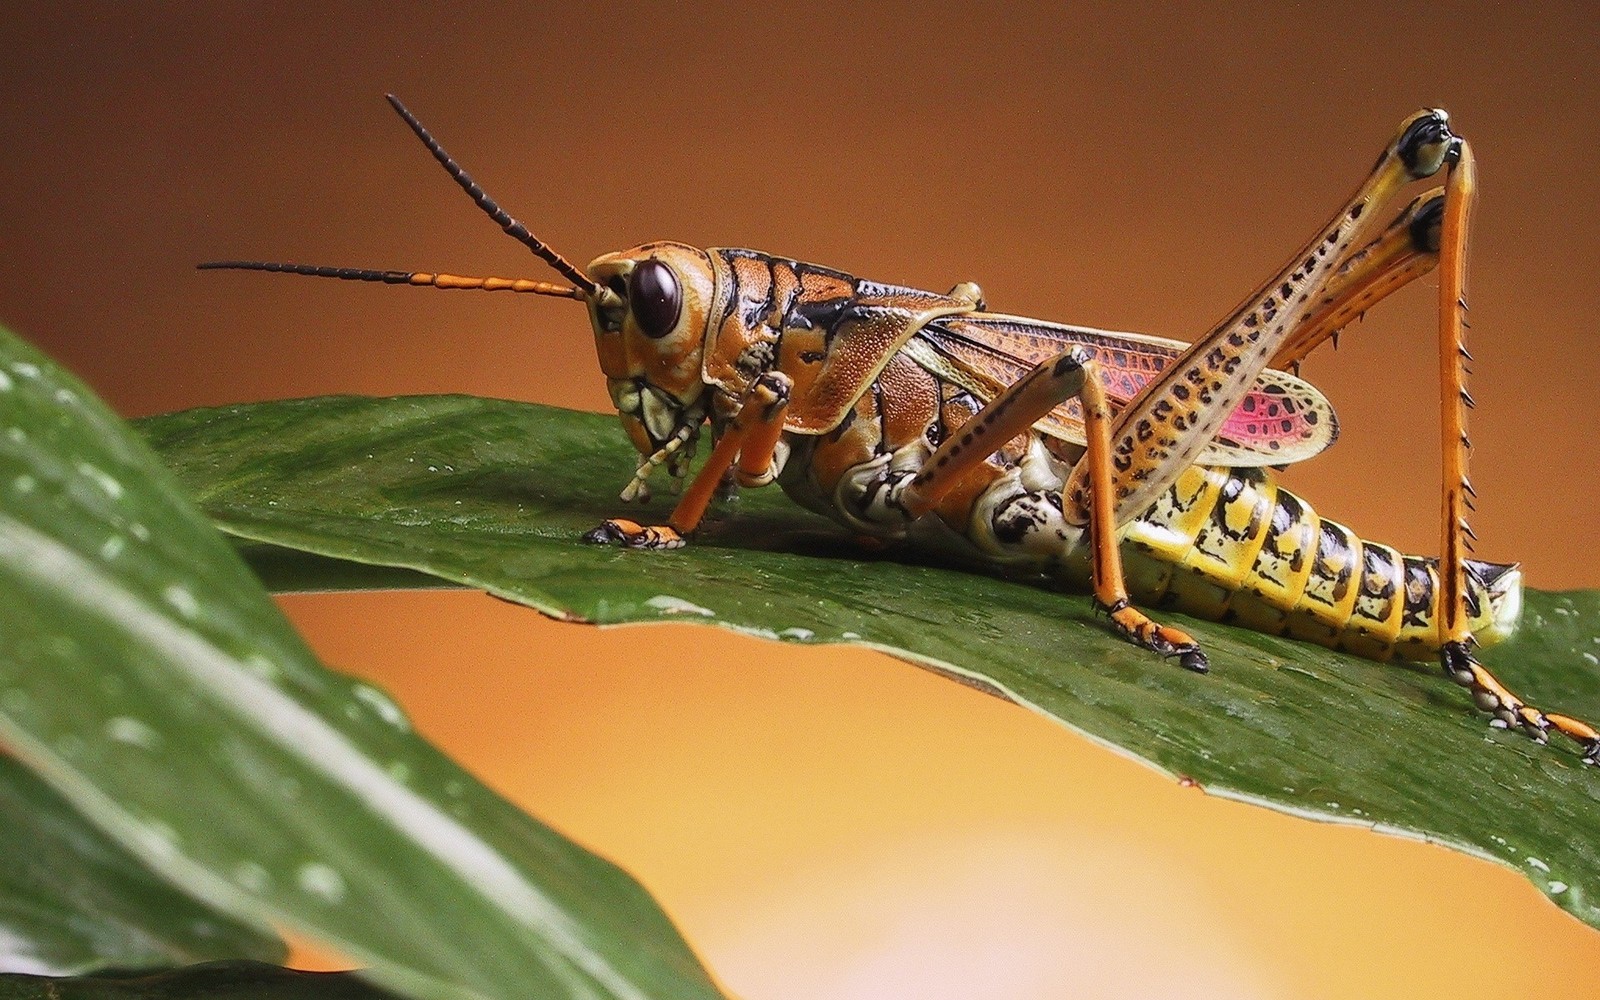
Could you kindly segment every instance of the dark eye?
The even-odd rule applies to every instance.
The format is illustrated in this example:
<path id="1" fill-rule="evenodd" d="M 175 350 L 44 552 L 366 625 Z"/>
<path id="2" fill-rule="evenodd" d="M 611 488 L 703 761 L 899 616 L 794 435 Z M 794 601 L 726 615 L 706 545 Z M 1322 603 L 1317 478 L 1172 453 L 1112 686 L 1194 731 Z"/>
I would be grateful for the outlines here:
<path id="1" fill-rule="evenodd" d="M 671 269 L 659 260 L 651 259 L 639 263 L 633 270 L 629 279 L 629 303 L 638 326 L 644 334 L 654 339 L 662 338 L 675 327 L 681 310 L 681 296 L 679 284 Z"/>

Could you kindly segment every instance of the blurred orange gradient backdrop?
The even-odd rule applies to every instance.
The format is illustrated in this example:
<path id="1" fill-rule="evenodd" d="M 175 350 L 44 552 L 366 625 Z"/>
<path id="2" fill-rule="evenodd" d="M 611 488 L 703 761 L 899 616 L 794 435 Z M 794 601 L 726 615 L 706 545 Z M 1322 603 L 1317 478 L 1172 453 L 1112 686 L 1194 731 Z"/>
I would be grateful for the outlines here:
<path id="1" fill-rule="evenodd" d="M 1197 335 L 1283 260 L 1356 182 L 1403 115 L 1443 105 L 1477 149 L 1482 183 L 1471 274 L 1479 551 L 1522 563 L 1534 587 L 1600 586 L 1592 345 L 1600 223 L 1594 176 L 1600 35 L 1586 6 L 1231 5 L 1225 11 L 1041 5 L 978 13 L 956 5 L 561 5 L 127 7 L 25 3 L 9 7 L 7 59 L 0 67 L 0 320 L 63 360 L 128 416 L 226 402 L 329 393 L 465 392 L 606 410 L 585 318 L 567 303 L 192 271 L 196 261 L 226 257 L 550 277 L 470 206 L 380 100 L 396 91 L 488 190 L 551 245 L 577 260 L 653 238 L 765 248 L 877 278 L 935 288 L 974 279 L 1003 311 L 1187 338 Z M 1600 997 L 1600 934 L 1556 910 L 1518 875 L 1434 848 L 1206 798 L 1018 709 L 872 652 L 771 644 L 689 625 L 596 631 L 464 593 L 285 597 L 282 605 L 327 662 L 377 680 L 401 697 L 422 729 L 513 800 L 635 873 L 666 907 L 722 982 L 745 1000 L 908 998 L 1495 996 L 1532 982 L 1568 997 Z M 1386 305 L 1305 370 L 1338 406 L 1345 433 L 1337 448 L 1287 477 L 1324 512 L 1411 552 L 1437 550 L 1437 439 L 1431 280 Z"/>

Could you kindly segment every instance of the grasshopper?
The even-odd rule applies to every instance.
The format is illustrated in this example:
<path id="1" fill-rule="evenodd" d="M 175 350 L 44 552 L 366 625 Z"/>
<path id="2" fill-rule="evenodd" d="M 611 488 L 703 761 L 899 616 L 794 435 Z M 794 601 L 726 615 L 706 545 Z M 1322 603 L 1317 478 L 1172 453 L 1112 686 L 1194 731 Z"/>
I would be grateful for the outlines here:
<path id="1" fill-rule="evenodd" d="M 878 282 L 759 251 L 657 242 L 603 255 L 581 270 L 542 242 L 487 195 L 392 94 L 388 102 L 479 208 L 571 283 L 237 260 L 199 265 L 440 288 L 512 291 L 570 298 L 586 305 L 611 400 L 641 459 L 621 501 L 648 499 L 648 480 L 661 467 L 680 482 L 706 429 L 715 445 L 663 525 L 608 518 L 585 537 L 649 550 L 682 547 L 721 490 L 777 484 L 796 501 L 866 536 L 896 540 L 929 519 L 950 527 L 986 559 L 1046 563 L 1088 583 L 1095 604 L 1122 637 L 1199 673 L 1210 668 L 1195 638 L 1145 615 L 1134 598 L 1386 660 L 1434 658 L 1497 727 L 1518 728 L 1543 743 L 1552 728 L 1579 743 L 1584 763 L 1600 763 L 1600 732 L 1584 721 L 1533 707 L 1478 663 L 1472 649 L 1509 635 L 1521 609 L 1519 569 L 1466 558 L 1472 540 L 1465 426 L 1464 249 L 1475 188 L 1473 152 L 1442 110 L 1425 109 L 1405 118 L 1358 189 L 1279 271 L 1194 344 L 990 312 L 977 284 L 962 282 L 945 294 Z M 1268 469 L 1307 459 L 1334 442 L 1338 425 L 1326 397 L 1296 375 L 1307 354 L 1391 292 L 1435 268 L 1439 271 L 1439 338 L 1444 455 L 1442 552 L 1438 559 L 1410 556 L 1358 537 L 1275 484 Z M 1378 211 L 1410 183 L 1443 174 L 1445 183 L 1412 200 L 1378 235 L 1362 241 Z"/>

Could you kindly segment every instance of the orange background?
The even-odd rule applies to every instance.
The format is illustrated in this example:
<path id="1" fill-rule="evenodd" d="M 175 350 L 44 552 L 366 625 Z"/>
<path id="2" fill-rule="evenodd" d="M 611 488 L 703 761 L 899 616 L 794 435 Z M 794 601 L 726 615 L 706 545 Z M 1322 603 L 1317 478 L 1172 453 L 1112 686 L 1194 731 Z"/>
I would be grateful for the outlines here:
<path id="1" fill-rule="evenodd" d="M 1421 105 L 1446 106 L 1479 152 L 1482 192 L 1472 271 L 1477 517 L 1485 557 L 1521 560 L 1536 587 L 1597 586 L 1592 345 L 1600 214 L 1593 181 L 1600 35 L 1584 5 L 1431 6 L 1412 16 L 1378 5 L 1252 7 L 1145 17 L 1048 5 L 999 16 L 930 7 L 909 15 L 858 4 L 681 10 L 625 4 L 487 8 L 179 7 L 139 17 L 102 6 L 10 8 L 0 84 L 0 319 L 65 361 L 125 413 L 324 392 L 466 392 L 605 409 L 585 321 L 568 303 L 193 272 L 194 261 L 229 256 L 550 277 L 468 205 L 379 99 L 396 90 L 490 191 L 551 244 L 579 260 L 655 237 L 769 249 L 883 279 L 941 289 L 970 278 L 1003 310 L 1182 337 L 1195 336 L 1275 267 L 1352 187 L 1402 116 Z M 1600 996 L 1600 935 L 1546 904 L 1520 876 L 1430 847 L 1292 819 L 1187 791 L 1027 713 L 872 653 L 773 645 L 688 627 L 593 631 L 467 594 L 294 597 L 282 603 L 327 660 L 391 686 L 430 734 L 520 804 L 634 871 L 661 900 L 727 986 L 747 998 L 1500 995 L 1531 976 L 1565 996 Z M 1436 423 L 1430 293 L 1411 289 L 1306 368 L 1338 406 L 1346 433 L 1335 450 L 1289 477 L 1323 511 L 1415 552 L 1436 549 Z"/>

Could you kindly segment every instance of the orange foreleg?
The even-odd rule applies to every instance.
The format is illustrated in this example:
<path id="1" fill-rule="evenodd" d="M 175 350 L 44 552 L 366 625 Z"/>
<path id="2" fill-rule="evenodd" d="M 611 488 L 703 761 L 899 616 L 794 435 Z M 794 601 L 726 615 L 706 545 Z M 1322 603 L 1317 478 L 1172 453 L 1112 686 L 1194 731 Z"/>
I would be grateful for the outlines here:
<path id="1" fill-rule="evenodd" d="M 760 377 L 745 395 L 740 408 L 709 457 L 676 505 L 666 525 L 645 526 L 626 519 L 609 519 L 585 535 L 586 540 L 599 543 L 621 542 L 626 547 L 665 549 L 682 547 L 685 537 L 699 526 L 710 502 L 727 473 L 737 465 L 736 474 L 742 482 L 753 485 L 769 481 L 775 476 L 774 455 L 783 430 L 783 417 L 790 399 L 791 380 L 781 372 L 770 372 Z"/>

